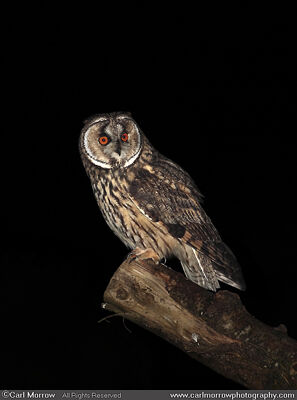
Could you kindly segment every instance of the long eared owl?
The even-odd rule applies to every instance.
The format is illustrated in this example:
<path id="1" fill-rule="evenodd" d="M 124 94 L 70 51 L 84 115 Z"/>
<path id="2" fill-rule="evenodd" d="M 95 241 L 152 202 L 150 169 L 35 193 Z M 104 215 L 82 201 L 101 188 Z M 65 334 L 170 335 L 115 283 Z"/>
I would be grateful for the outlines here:
<path id="1" fill-rule="evenodd" d="M 188 279 L 207 289 L 215 291 L 219 288 L 219 280 L 242 290 L 246 289 L 239 264 L 231 251 L 223 242 L 218 232 L 201 206 L 202 196 L 190 176 L 180 167 L 154 149 L 129 113 L 111 113 L 97 115 L 87 120 L 80 136 L 79 148 L 84 166 L 90 179 L 97 202 L 108 225 L 132 252 L 133 256 L 142 259 L 152 258 L 156 262 L 174 255 L 178 258 Z"/>

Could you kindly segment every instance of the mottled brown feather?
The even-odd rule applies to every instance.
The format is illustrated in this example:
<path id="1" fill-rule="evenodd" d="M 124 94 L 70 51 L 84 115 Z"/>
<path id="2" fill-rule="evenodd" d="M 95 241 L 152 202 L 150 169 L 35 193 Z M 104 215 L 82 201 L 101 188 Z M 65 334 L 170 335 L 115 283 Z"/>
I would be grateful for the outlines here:
<path id="1" fill-rule="evenodd" d="M 155 222 L 160 221 L 166 226 L 169 234 L 190 245 L 204 255 L 210 258 L 216 270 L 220 272 L 221 278 L 224 274 L 228 280 L 232 280 L 236 283 L 244 290 L 245 286 L 240 267 L 235 257 L 231 251 L 223 242 L 218 232 L 201 206 L 202 195 L 188 174 L 170 160 L 159 154 L 156 159 L 150 164 L 150 168 L 138 168 L 134 171 L 135 177 L 128 188 L 129 194 L 138 207 L 150 218 Z"/>

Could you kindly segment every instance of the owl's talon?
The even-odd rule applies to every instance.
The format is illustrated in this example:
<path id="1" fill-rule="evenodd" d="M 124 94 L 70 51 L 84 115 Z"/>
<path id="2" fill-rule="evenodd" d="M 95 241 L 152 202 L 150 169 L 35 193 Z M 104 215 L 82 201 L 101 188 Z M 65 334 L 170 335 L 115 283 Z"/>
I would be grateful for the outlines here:
<path id="1" fill-rule="evenodd" d="M 136 259 L 137 257 L 137 253 L 136 255 L 135 250 L 131 251 L 128 255 L 126 259 L 128 262 L 129 263 L 130 263 Z"/>
<path id="2" fill-rule="evenodd" d="M 160 259 L 159 257 L 154 250 L 150 248 L 146 249 L 135 248 L 135 249 L 130 252 L 127 258 L 129 263 L 136 259 L 141 260 L 146 260 L 151 259 L 155 264 L 159 264 Z"/>

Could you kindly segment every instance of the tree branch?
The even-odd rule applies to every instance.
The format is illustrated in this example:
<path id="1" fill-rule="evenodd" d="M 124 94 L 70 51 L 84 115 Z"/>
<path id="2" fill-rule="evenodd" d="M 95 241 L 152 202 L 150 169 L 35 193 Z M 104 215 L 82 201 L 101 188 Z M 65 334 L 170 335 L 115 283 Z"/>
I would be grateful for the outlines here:
<path id="1" fill-rule="evenodd" d="M 285 327 L 281 325 L 277 328 L 270 327 L 259 321 L 249 314 L 242 304 L 238 295 L 228 291 L 221 290 L 216 293 L 212 293 L 200 287 L 188 280 L 180 273 L 161 265 L 156 265 L 149 261 L 130 261 L 126 260 L 118 269 L 113 276 L 104 294 L 104 308 L 115 313 L 121 313 L 128 319 L 175 345 L 190 356 L 224 376 L 237 382 L 250 389 L 297 389 L 297 342 L 287 336 Z"/>

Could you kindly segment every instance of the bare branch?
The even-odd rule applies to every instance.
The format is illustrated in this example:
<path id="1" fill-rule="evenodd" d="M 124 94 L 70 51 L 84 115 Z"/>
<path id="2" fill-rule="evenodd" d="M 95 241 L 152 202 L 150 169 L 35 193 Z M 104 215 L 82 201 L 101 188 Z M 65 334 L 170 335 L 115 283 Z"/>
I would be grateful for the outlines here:
<path id="1" fill-rule="evenodd" d="M 259 321 L 249 314 L 241 303 L 239 296 L 229 291 L 221 290 L 216 293 L 212 293 L 198 286 L 185 278 L 182 274 L 165 267 L 146 261 L 125 261 L 114 274 L 104 294 L 104 309 L 123 315 L 128 319 L 170 342 L 195 359 L 226 377 L 235 381 L 250 389 L 297 389 L 297 342 L 287 336 L 285 327 L 273 328 Z"/>

